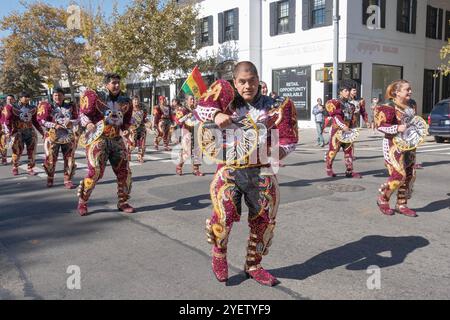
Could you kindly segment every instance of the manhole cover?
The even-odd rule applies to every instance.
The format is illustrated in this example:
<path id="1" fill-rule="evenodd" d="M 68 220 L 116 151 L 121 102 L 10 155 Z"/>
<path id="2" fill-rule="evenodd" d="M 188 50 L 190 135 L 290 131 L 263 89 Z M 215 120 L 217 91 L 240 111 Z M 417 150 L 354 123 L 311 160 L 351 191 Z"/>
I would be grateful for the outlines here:
<path id="1" fill-rule="evenodd" d="M 364 187 L 357 185 L 351 185 L 335 183 L 330 183 L 332 184 L 323 184 L 318 186 L 319 189 L 324 190 L 336 192 L 358 192 L 363 191 L 366 189 Z"/>

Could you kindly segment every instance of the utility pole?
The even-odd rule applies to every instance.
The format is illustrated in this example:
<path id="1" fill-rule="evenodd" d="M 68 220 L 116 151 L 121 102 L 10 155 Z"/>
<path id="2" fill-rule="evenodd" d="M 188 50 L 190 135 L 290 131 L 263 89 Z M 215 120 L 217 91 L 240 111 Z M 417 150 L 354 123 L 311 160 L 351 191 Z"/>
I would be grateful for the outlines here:
<path id="1" fill-rule="evenodd" d="M 332 92 L 333 99 L 336 99 L 338 95 L 338 86 L 339 78 L 338 80 L 339 58 L 339 22 L 340 18 L 339 13 L 339 0 L 333 0 L 333 23 L 334 27 L 333 46 L 333 94 Z"/>

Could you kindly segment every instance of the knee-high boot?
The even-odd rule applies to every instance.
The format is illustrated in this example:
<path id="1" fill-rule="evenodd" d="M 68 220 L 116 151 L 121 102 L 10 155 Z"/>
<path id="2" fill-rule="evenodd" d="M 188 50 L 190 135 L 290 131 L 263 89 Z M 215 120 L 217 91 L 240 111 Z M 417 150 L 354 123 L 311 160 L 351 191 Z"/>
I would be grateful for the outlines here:
<path id="1" fill-rule="evenodd" d="M 394 210 L 390 208 L 389 201 L 391 196 L 393 192 L 390 188 L 388 183 L 384 183 L 380 188 L 379 191 L 380 195 L 379 195 L 377 200 L 377 204 L 382 214 L 387 215 L 394 215 Z"/>
<path id="2" fill-rule="evenodd" d="M 254 220 L 250 221 L 249 225 L 250 227 L 250 235 L 248 241 L 246 261 L 245 263 L 244 270 L 247 276 L 252 278 L 262 285 L 273 286 L 280 282 L 266 270 L 261 265 L 262 256 L 268 254 L 268 248 L 272 245 L 273 232 L 275 225 L 275 221 L 269 222 L 268 217 L 259 217 Z"/>
<path id="3" fill-rule="evenodd" d="M 397 197 L 396 212 L 411 217 L 417 217 L 417 216 L 416 212 L 412 210 L 407 207 L 407 202 L 409 187 L 407 183 L 403 183 L 405 184 L 401 185 L 398 191 Z"/>
<path id="4" fill-rule="evenodd" d="M 213 245 L 212 250 L 212 270 L 216 277 L 219 282 L 224 282 L 228 280 L 228 274 L 227 251 L 227 246 L 229 230 L 227 233 L 227 236 L 219 241 L 219 240 L 215 235 L 213 229 L 214 225 L 211 221 L 211 219 L 206 219 L 206 232 L 208 244 L 209 243 Z"/>

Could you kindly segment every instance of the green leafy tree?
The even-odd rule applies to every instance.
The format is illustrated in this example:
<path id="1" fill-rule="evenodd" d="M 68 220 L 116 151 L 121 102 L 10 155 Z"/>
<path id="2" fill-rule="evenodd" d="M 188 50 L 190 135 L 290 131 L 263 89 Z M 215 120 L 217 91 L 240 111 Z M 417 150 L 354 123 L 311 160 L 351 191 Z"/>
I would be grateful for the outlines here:
<path id="1" fill-rule="evenodd" d="M 134 71 L 142 72 L 144 78 L 151 76 L 155 87 L 156 80 L 169 71 L 189 72 L 197 58 L 197 50 L 194 43 L 195 37 L 194 32 L 197 20 L 198 10 L 193 4 L 179 5 L 174 1 L 169 2 L 157 0 L 135 0 L 122 16 L 116 16 L 115 22 L 110 27 L 110 31 L 105 37 L 105 47 L 102 51 L 102 56 L 105 52 L 106 57 L 112 57 L 113 53 L 119 54 L 115 57 L 121 61 L 120 69 L 115 71 L 124 73 Z M 113 39 L 109 38 L 113 34 Z"/>
<path id="2" fill-rule="evenodd" d="M 77 81 L 79 77 L 78 69 L 80 65 L 80 58 L 84 49 L 84 45 L 81 36 L 81 30 L 67 27 L 69 15 L 64 8 L 57 8 L 41 2 L 33 3 L 22 2 L 25 7 L 25 13 L 13 12 L 2 20 L 0 25 L 0 29 L 10 31 L 11 35 L 7 37 L 8 48 L 18 61 L 25 59 L 29 61 L 33 60 L 33 64 L 38 67 L 41 75 L 45 77 L 45 82 L 50 83 L 59 80 L 68 80 L 73 100 L 75 96 L 75 89 Z"/>
<path id="3" fill-rule="evenodd" d="M 12 59 L 4 58 L 4 51 L 0 55 L 2 56 L 1 60 L 5 62 L 0 65 L 0 91 L 9 94 L 14 94 L 16 95 L 23 91 L 28 92 L 34 96 L 39 95 L 41 91 L 46 90 L 43 86 L 44 79 L 39 73 L 38 68 L 29 60 L 22 58 L 18 59 Z"/>
<path id="4" fill-rule="evenodd" d="M 84 50 L 81 56 L 81 63 L 79 69 L 80 82 L 83 86 L 88 87 L 93 89 L 97 89 L 101 86 L 105 67 L 101 58 L 102 43 L 104 33 L 108 26 L 102 13 L 99 7 L 95 12 L 92 8 L 82 10 L 82 20 L 81 29 L 83 38 L 85 42 Z"/>
<path id="5" fill-rule="evenodd" d="M 448 42 L 441 50 L 441 57 L 442 63 L 440 67 L 440 69 L 444 76 L 446 76 L 450 74 L 450 38 Z"/>

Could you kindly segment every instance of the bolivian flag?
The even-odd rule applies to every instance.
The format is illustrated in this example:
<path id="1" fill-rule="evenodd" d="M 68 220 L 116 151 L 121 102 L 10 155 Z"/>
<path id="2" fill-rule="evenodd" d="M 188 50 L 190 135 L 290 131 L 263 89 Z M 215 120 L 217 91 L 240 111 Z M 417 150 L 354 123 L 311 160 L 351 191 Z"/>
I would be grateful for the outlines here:
<path id="1" fill-rule="evenodd" d="M 203 80 L 203 79 L 199 70 L 197 66 L 195 66 L 195 67 L 185 82 L 182 87 L 183 92 L 188 95 L 192 95 L 197 99 L 199 99 L 203 93 L 207 91 L 207 87 Z"/>

